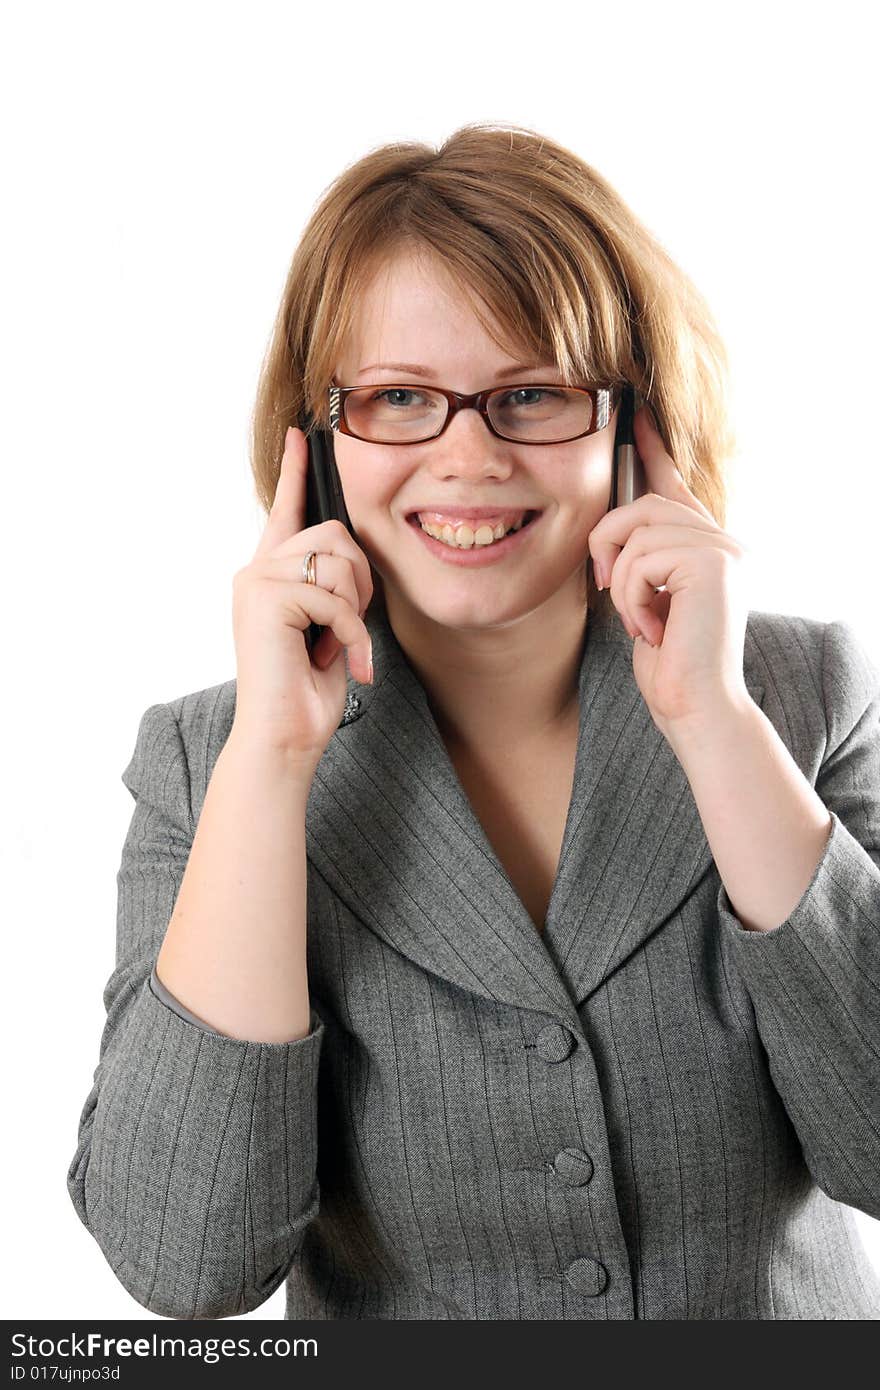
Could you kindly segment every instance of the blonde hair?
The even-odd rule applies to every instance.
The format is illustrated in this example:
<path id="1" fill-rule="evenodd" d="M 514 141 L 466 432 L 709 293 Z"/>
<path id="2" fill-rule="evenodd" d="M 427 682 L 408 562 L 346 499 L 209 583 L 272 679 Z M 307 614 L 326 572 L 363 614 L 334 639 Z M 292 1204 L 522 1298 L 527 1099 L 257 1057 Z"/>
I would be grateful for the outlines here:
<path id="1" fill-rule="evenodd" d="M 258 499 L 267 515 L 275 494 L 286 430 L 307 410 L 320 428 L 329 429 L 327 391 L 356 314 L 361 288 L 396 254 L 409 248 L 435 256 L 466 292 L 480 323 L 503 350 L 534 355 L 523 360 L 550 360 L 574 383 L 630 383 L 649 402 L 668 450 L 690 488 L 722 527 L 727 506 L 723 467 L 735 447 L 728 417 L 728 359 L 719 333 L 702 295 L 608 182 L 574 153 L 525 127 L 473 122 L 458 129 L 437 149 L 417 141 L 383 145 L 347 167 L 327 189 L 311 216 L 295 250 L 260 375 L 252 419 L 251 464 Z M 597 592 L 588 564 L 588 609 L 611 612 L 610 595 Z M 501 343 L 483 313 L 485 306 L 508 339 Z M 377 596 L 382 581 L 373 571 Z"/>

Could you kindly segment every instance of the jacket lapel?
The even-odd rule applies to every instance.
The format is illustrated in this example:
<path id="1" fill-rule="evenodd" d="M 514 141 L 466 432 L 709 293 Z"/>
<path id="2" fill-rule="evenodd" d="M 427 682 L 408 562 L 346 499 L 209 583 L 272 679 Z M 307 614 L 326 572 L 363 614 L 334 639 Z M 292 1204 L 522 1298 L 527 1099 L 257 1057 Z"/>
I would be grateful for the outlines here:
<path id="1" fill-rule="evenodd" d="M 420 683 L 395 638 L 382 607 L 367 618 L 373 641 L 376 686 L 350 681 L 345 716 L 318 766 L 309 798 L 307 845 L 315 867 L 352 912 L 391 947 L 455 986 L 510 1005 L 534 1009 L 579 1028 L 577 1007 L 673 913 L 711 863 L 711 854 L 686 777 L 669 745 L 654 725 L 632 672 L 631 643 L 615 614 L 588 622 L 580 673 L 580 727 L 573 788 L 557 872 L 543 933 L 537 932 L 489 842 L 458 779 Z M 752 698 L 760 704 L 764 691 L 754 672 L 749 638 L 743 672 Z"/>

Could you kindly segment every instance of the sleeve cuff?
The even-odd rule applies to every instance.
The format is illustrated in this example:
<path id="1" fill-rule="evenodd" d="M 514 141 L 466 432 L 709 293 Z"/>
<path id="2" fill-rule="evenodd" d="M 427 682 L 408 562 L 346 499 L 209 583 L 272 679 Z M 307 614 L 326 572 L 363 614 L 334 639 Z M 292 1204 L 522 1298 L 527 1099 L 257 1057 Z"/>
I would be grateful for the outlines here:
<path id="1" fill-rule="evenodd" d="M 158 977 L 154 964 L 149 979 L 149 990 L 164 1006 L 195 1027 L 216 1037 L 232 1039 L 227 1035 L 213 1028 L 188 1010 L 162 983 Z M 291 1040 L 280 1045 L 293 1046 L 305 1042 L 314 1036 L 320 1024 L 318 1016 L 312 1007 L 310 1014 L 309 1033 L 303 1038 Z"/>
<path id="2" fill-rule="evenodd" d="M 717 895 L 717 910 L 722 932 L 742 970 L 746 983 L 772 987 L 781 969 L 786 975 L 799 966 L 811 973 L 817 970 L 840 988 L 845 998 L 854 979 L 880 975 L 880 867 L 832 809 L 832 824 L 824 852 L 797 905 L 780 925 L 765 931 L 744 928 L 722 882 Z"/>
<path id="3" fill-rule="evenodd" d="M 832 823 L 822 855 L 799 901 L 786 919 L 775 927 L 765 930 L 747 928 L 741 922 L 722 880 L 717 897 L 717 911 L 725 931 L 737 938 L 766 938 L 774 936 L 790 925 L 797 927 L 798 922 L 809 916 L 815 905 L 814 899 L 820 891 L 820 881 L 829 870 L 832 860 L 837 860 L 840 866 L 841 855 L 846 856 L 848 851 L 840 845 L 840 835 L 846 835 L 861 854 L 866 854 L 862 846 L 854 840 L 836 814 L 829 807 Z"/>

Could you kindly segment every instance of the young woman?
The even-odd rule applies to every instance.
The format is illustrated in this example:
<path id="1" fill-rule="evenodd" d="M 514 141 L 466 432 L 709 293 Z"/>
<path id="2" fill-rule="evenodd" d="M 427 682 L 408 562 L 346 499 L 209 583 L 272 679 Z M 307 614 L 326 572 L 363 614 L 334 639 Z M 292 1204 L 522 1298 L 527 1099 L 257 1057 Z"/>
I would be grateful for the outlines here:
<path id="1" fill-rule="evenodd" d="M 118 962 L 105 991 L 108 1020 L 67 1183 L 77 1211 L 131 1296 L 156 1313 L 178 1318 L 226 1317 L 258 1307 L 286 1279 L 288 1318 L 573 1319 L 877 1318 L 880 1282 L 860 1243 L 851 1207 L 880 1218 L 880 1125 L 876 1081 L 880 1027 L 880 678 L 848 624 L 747 609 L 741 544 L 724 529 L 723 461 L 729 454 L 724 352 L 702 299 L 611 187 L 571 152 L 527 130 L 466 126 L 439 148 L 391 144 L 348 168 L 320 201 L 294 256 L 255 407 L 253 470 L 268 520 L 254 557 L 233 580 L 237 679 L 147 708 L 123 780 L 137 801 L 119 872 Z M 305 412 L 332 437 L 348 518 L 307 525 Z M 615 430 L 628 391 L 648 401 L 633 422 L 647 490 L 612 508 Z M 326 629 L 310 653 L 309 622 Z"/>

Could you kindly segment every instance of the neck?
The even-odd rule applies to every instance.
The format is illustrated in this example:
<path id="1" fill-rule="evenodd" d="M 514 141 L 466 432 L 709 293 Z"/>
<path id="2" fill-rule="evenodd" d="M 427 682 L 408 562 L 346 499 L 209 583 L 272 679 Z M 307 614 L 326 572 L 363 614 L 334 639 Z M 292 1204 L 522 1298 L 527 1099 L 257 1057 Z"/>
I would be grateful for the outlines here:
<path id="1" fill-rule="evenodd" d="M 579 685 L 587 612 L 583 588 L 575 580 L 523 619 L 505 626 L 454 628 L 432 621 L 386 584 L 384 598 L 388 621 L 400 646 L 423 687 L 439 731 L 448 747 L 497 751 L 508 755 L 519 746 L 545 738 L 567 726 L 579 708 Z"/>

